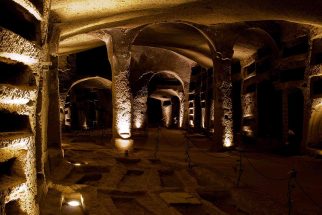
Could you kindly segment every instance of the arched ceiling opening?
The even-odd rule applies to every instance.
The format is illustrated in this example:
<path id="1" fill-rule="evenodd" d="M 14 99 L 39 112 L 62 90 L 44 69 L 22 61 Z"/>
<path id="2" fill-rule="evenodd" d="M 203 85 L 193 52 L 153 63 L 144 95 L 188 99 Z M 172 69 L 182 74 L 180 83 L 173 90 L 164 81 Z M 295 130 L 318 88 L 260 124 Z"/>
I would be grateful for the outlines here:
<path id="1" fill-rule="evenodd" d="M 90 77 L 78 80 L 72 84 L 67 92 L 67 94 L 73 89 L 81 88 L 96 89 L 111 89 L 112 85 L 112 82 L 109 80 L 101 77 L 95 76 L 97 77 Z"/>
<path id="2" fill-rule="evenodd" d="M 168 100 L 172 97 L 174 96 L 179 97 L 179 93 L 183 93 L 184 92 L 184 88 L 183 83 L 179 76 L 174 73 L 170 71 L 163 71 L 153 75 L 150 79 L 148 86 L 149 96 L 152 98 L 160 100 Z"/>
<path id="3" fill-rule="evenodd" d="M 159 47 L 173 51 L 190 59 L 207 68 L 212 67 L 211 51 L 208 42 L 202 34 L 196 29 L 186 24 L 180 23 L 161 23 L 157 24 L 153 24 L 146 27 L 138 35 L 132 45 L 155 47 Z"/>
<path id="4" fill-rule="evenodd" d="M 265 49 L 276 57 L 278 57 L 278 50 L 277 46 L 275 42 L 269 34 L 263 30 L 258 28 L 250 28 L 240 33 L 239 37 L 237 39 L 233 48 L 234 53 L 233 55 L 233 59 L 244 60 L 251 57 L 256 57 L 256 53 L 261 49 L 263 50 Z"/>

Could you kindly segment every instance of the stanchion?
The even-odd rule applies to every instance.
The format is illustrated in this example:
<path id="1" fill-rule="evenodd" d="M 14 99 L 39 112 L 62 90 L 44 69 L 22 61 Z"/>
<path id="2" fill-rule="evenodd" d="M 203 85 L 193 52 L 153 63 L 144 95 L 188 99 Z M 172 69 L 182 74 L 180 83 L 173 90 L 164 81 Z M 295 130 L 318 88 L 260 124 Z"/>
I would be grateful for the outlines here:
<path id="1" fill-rule="evenodd" d="M 155 161 L 156 160 L 158 159 L 158 155 L 160 142 L 160 133 L 161 127 L 159 124 L 158 129 L 157 136 L 157 140 L 155 144 L 154 157 Z"/>
<path id="2" fill-rule="evenodd" d="M 297 172 L 295 169 L 292 169 L 289 173 L 288 187 L 288 191 L 287 195 L 288 199 L 288 215 L 291 215 L 293 212 L 293 204 L 292 193 L 295 187 Z"/>
<path id="3" fill-rule="evenodd" d="M 186 132 L 185 134 L 186 143 L 185 146 L 185 161 L 187 162 L 189 170 L 190 168 L 191 170 L 193 166 L 192 161 L 191 159 L 189 149 L 190 151 L 190 139 L 188 138 Z"/>
<path id="4" fill-rule="evenodd" d="M 242 153 L 243 152 L 239 151 L 240 152 L 240 156 L 238 160 L 237 158 L 237 168 L 236 166 L 237 172 L 237 177 L 236 186 L 239 187 L 241 179 L 242 174 L 244 170 L 243 168 L 242 157 Z"/>

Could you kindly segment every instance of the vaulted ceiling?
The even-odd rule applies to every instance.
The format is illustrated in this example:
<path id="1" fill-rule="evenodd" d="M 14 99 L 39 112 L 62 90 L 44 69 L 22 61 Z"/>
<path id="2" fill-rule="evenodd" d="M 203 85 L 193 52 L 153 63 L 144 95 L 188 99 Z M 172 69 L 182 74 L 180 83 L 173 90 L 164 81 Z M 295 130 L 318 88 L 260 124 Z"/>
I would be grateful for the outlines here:
<path id="1" fill-rule="evenodd" d="M 306 24 L 318 25 L 322 25 L 322 1 L 314 0 L 283 0 L 277 1 L 263 0 L 187 0 L 84 0 L 52 0 L 50 21 L 54 29 L 52 33 L 59 37 L 58 54 L 68 54 L 82 51 L 104 45 L 102 41 L 96 39 L 86 34 L 88 32 L 100 29 L 117 27 L 124 28 L 129 28 L 136 27 L 143 24 L 165 21 L 185 21 L 208 25 L 249 21 L 274 20 L 282 20 Z M 144 46 L 160 47 L 174 51 L 195 61 L 201 65 L 208 68 L 212 66 L 211 54 L 207 42 L 195 29 L 178 25 L 165 25 L 159 24 L 147 28 L 137 39 L 134 44 Z M 234 47 L 235 58 L 241 58 L 252 55 L 261 46 L 250 44 L 240 43 Z M 246 38 L 244 41 L 252 41 Z"/>

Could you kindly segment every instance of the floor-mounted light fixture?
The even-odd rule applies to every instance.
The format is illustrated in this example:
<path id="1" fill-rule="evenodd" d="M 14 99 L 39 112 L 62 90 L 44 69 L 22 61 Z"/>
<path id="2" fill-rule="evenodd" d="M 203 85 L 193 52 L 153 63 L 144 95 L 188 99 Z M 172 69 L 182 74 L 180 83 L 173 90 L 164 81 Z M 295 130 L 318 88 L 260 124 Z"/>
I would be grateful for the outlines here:
<path id="1" fill-rule="evenodd" d="M 82 194 L 80 193 L 76 193 L 65 193 L 62 195 L 61 214 L 64 215 L 83 215 L 87 214 L 85 208 L 84 200 Z"/>

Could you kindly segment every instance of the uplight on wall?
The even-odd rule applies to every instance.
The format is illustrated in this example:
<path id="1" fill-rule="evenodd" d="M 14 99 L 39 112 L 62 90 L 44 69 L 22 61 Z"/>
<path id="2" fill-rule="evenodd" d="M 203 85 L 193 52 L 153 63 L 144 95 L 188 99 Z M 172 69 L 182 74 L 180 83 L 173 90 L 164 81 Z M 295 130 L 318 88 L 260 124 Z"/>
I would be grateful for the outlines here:
<path id="1" fill-rule="evenodd" d="M 229 147 L 232 146 L 231 138 L 227 137 L 225 137 L 224 141 L 224 145 L 225 147 Z"/>
<path id="2" fill-rule="evenodd" d="M 193 120 L 189 120 L 189 123 L 191 127 L 194 127 L 194 121 Z"/>
<path id="3" fill-rule="evenodd" d="M 121 138 L 126 139 L 131 137 L 130 128 L 130 123 L 125 120 L 121 120 L 123 119 L 119 120 L 119 122 L 117 126 L 118 133 Z"/>
<path id="4" fill-rule="evenodd" d="M 140 119 L 137 119 L 135 122 L 135 128 L 141 128 L 142 127 L 142 123 Z"/>

